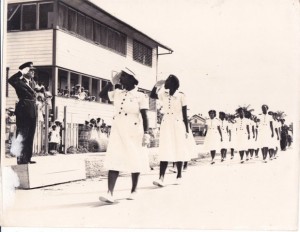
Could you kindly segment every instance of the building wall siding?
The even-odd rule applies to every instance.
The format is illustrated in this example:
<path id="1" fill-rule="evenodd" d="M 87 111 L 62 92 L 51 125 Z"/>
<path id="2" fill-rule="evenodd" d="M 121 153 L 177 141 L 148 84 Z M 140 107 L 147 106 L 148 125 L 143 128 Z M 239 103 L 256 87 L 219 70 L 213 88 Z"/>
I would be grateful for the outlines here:
<path id="1" fill-rule="evenodd" d="M 112 73 L 114 71 L 118 71 L 122 68 L 127 67 L 134 71 L 139 78 L 140 76 L 140 82 L 139 87 L 147 89 L 151 89 L 155 83 L 156 77 L 156 49 L 154 49 L 153 62 L 152 67 L 146 66 L 133 60 L 132 55 L 132 39 L 127 38 L 127 55 L 125 56 L 116 53 L 110 50 L 79 38 L 61 30 L 57 31 L 56 64 L 58 66 L 105 79 L 111 79 Z"/>
<path id="2" fill-rule="evenodd" d="M 18 68 L 21 64 L 31 60 L 35 66 L 52 65 L 52 60 L 53 30 L 40 30 L 38 31 L 31 31 L 13 32 L 7 33 L 6 44 L 6 67 L 9 67 L 9 77 L 19 71 Z M 8 88 L 9 96 L 6 102 L 6 107 L 14 107 L 17 100 L 17 97 L 13 88 L 8 84 Z"/>
<path id="3" fill-rule="evenodd" d="M 97 118 L 99 117 L 105 120 L 108 124 L 110 123 L 113 116 L 113 112 L 114 110 L 113 105 L 109 104 L 93 102 L 77 100 L 77 99 L 68 98 L 62 97 L 56 97 L 57 114 L 57 118 L 61 120 L 64 118 L 64 106 L 67 106 L 67 123 L 73 123 L 84 124 L 85 120 L 88 120 L 92 118 Z"/>
<path id="4" fill-rule="evenodd" d="M 60 120 L 64 119 L 64 106 L 67 106 L 67 123 L 71 123 L 84 124 L 86 120 L 90 120 L 90 119 L 99 117 L 103 119 L 107 125 L 112 125 L 112 119 L 114 115 L 114 108 L 112 104 L 99 103 L 95 102 L 83 101 L 70 98 L 60 97 L 56 97 L 57 114 L 57 118 Z M 148 112 L 149 123 L 149 127 L 156 127 L 156 112 Z"/>

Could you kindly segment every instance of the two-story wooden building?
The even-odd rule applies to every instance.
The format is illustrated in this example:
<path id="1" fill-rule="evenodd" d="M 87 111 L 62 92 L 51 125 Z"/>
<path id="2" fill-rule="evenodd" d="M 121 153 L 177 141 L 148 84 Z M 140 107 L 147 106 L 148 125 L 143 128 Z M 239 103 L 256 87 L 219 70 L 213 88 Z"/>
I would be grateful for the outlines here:
<path id="1" fill-rule="evenodd" d="M 4 43 L 6 78 L 18 71 L 19 65 L 27 61 L 32 61 L 37 69 L 37 80 L 41 81 L 44 86 L 48 86 L 53 96 L 54 119 L 64 119 L 64 107 L 67 106 L 67 116 L 66 121 L 70 123 L 79 124 L 90 118 L 100 117 L 109 123 L 113 115 L 113 108 L 110 103 L 99 98 L 98 94 L 115 72 L 127 66 L 140 77 L 139 87 L 142 92 L 149 93 L 157 78 L 158 59 L 160 52 L 172 54 L 171 49 L 105 11 L 98 6 L 87 0 L 53 0 L 46 1 L 18 0 L 6 0 L 7 25 Z M 70 91 L 79 83 L 91 96 L 95 96 L 95 101 L 79 100 L 73 98 L 65 97 L 62 93 L 66 90 Z M 17 99 L 14 89 L 6 84 L 6 107 L 14 107 Z M 155 102 L 150 102 L 149 118 L 151 127 L 156 127 L 156 113 Z"/>

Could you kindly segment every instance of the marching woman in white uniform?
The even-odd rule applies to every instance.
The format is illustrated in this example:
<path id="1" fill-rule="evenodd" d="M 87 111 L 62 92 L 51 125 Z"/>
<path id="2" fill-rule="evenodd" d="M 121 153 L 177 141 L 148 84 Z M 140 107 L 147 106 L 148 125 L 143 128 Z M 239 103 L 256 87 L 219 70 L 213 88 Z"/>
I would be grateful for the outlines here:
<path id="1" fill-rule="evenodd" d="M 244 158 L 244 154 L 248 149 L 248 142 L 250 138 L 249 127 L 249 126 L 246 121 L 244 115 L 244 111 L 241 107 L 236 110 L 239 116 L 236 120 L 237 130 L 237 141 L 236 146 L 237 144 L 237 149 L 239 152 L 241 160 L 241 163 L 244 163 L 243 156 Z"/>
<path id="2" fill-rule="evenodd" d="M 233 115 L 228 115 L 228 128 L 229 142 L 229 146 L 231 154 L 231 159 L 235 158 L 234 157 L 234 151 L 236 148 L 236 133 L 237 129 L 236 127 L 235 116 Z"/>
<path id="3" fill-rule="evenodd" d="M 259 118 L 255 116 L 254 118 L 255 128 L 255 141 L 254 145 L 255 153 L 255 158 L 258 158 L 259 151 L 260 149 L 260 145 L 258 141 L 258 132 L 259 128 L 260 120 Z"/>
<path id="4" fill-rule="evenodd" d="M 246 161 L 250 160 L 249 159 L 249 152 L 250 154 L 250 159 L 252 159 L 254 153 L 255 139 L 255 125 L 251 118 L 252 116 L 251 112 L 249 111 L 245 111 L 245 118 L 247 123 L 249 127 L 250 140 L 249 138 L 248 143 L 248 150 L 246 150 Z"/>
<path id="5" fill-rule="evenodd" d="M 271 117 L 272 127 L 273 125 L 273 131 L 277 134 L 272 137 L 271 136 L 269 151 L 270 160 L 271 160 L 276 157 L 275 156 L 275 155 L 277 147 L 277 142 L 279 138 L 278 135 L 278 131 L 276 127 L 277 126 L 276 123 L 276 116 L 274 112 L 270 111 L 268 113 Z"/>
<path id="6" fill-rule="evenodd" d="M 274 122 L 274 128 L 277 135 L 276 147 L 274 156 L 275 160 L 277 158 L 277 154 L 279 149 L 280 143 L 280 136 L 281 130 L 280 132 L 281 125 L 280 121 L 279 123 L 278 114 L 276 113 L 273 114 Z"/>
<path id="7" fill-rule="evenodd" d="M 258 136 L 259 141 L 263 157 L 263 162 L 267 164 L 267 160 L 266 160 L 268 153 L 268 151 L 271 145 L 271 140 L 274 136 L 273 125 L 271 120 L 271 116 L 267 114 L 268 110 L 268 106 L 266 105 L 262 105 L 262 115 L 259 116 L 260 122 Z"/>
<path id="8" fill-rule="evenodd" d="M 205 135 L 204 146 L 205 150 L 210 152 L 212 160 L 211 159 L 211 164 L 215 164 L 214 160 L 216 153 L 216 151 L 220 148 L 220 144 L 222 140 L 222 133 L 220 127 L 220 122 L 216 117 L 216 111 L 214 110 L 210 110 L 208 113 L 210 118 L 206 120 L 206 130 Z"/>
<path id="9" fill-rule="evenodd" d="M 219 112 L 220 126 L 222 137 L 223 138 L 220 144 L 221 151 L 221 162 L 222 162 L 226 159 L 227 149 L 229 149 L 229 138 L 228 127 L 228 123 L 225 117 L 227 115 L 223 112 Z"/>
<path id="10" fill-rule="evenodd" d="M 184 161 L 189 161 L 190 157 L 188 143 L 189 145 L 188 138 L 189 129 L 187 117 L 187 107 L 185 94 L 178 91 L 179 85 L 180 85 L 179 80 L 175 75 L 170 75 L 165 81 L 158 81 L 152 90 L 150 97 L 154 99 L 159 99 L 164 109 L 164 116 L 163 116 L 160 128 L 160 138 L 159 142 L 158 155 L 160 162 L 160 169 L 159 180 L 153 182 L 153 184 L 160 187 L 164 187 L 164 176 L 169 162 L 176 162 L 177 172 L 176 184 L 181 183 L 182 173 L 182 166 Z"/>
<path id="11" fill-rule="evenodd" d="M 137 91 L 138 80 L 134 73 L 123 70 L 112 78 L 112 83 L 115 85 L 119 83 L 123 85 L 124 89 L 116 89 L 109 92 L 109 90 L 114 86 L 109 82 L 99 94 L 100 97 L 107 100 L 113 101 L 115 110 L 115 115 L 113 119 L 112 127 L 109 140 L 106 159 L 104 164 L 108 172 L 108 191 L 106 195 L 100 197 L 100 200 L 109 203 L 113 203 L 114 199 L 113 194 L 116 181 L 120 171 L 131 173 L 132 181 L 132 187 L 130 196 L 127 199 L 133 200 L 135 196 L 140 172 L 144 171 L 146 165 L 142 162 L 145 160 L 142 155 L 142 143 L 149 139 L 148 128 L 148 122 L 147 111 L 149 106 L 148 99 L 145 94 Z"/>

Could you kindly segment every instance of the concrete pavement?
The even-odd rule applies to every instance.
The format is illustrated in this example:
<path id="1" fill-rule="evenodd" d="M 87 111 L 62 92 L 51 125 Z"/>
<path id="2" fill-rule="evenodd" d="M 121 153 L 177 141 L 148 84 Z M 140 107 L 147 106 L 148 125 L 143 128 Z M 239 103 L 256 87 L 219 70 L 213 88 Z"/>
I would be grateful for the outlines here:
<path id="1" fill-rule="evenodd" d="M 165 177 L 166 187 L 160 189 L 151 183 L 158 178 L 158 168 L 141 176 L 139 184 L 139 193 L 137 200 L 127 200 L 126 197 L 130 194 L 131 180 L 130 175 L 124 175 L 118 179 L 115 190 L 115 196 L 117 203 L 110 205 L 98 201 L 99 196 L 107 191 L 107 181 L 106 177 L 92 179 L 29 190 L 16 190 L 13 205 L 4 212 L 4 226 L 59 227 L 148 228 L 225 229 L 254 229 L 258 230 L 267 229 L 288 230 L 297 229 L 298 209 L 298 153 L 291 149 L 285 152 L 281 152 L 279 158 L 266 164 L 261 162 L 261 158 L 251 160 L 243 164 L 239 164 L 239 158 L 237 154 L 233 160 L 228 160 L 222 163 L 217 156 L 215 165 L 210 165 L 208 159 L 200 161 L 189 167 L 187 172 L 183 173 L 183 185 L 173 185 L 176 175 L 169 172 Z"/>

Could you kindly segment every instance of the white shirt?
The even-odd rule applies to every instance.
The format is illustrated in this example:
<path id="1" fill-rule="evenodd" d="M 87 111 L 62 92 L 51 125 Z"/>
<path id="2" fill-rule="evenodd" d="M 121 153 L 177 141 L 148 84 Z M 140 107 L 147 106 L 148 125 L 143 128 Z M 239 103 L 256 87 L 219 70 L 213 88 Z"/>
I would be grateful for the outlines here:
<path id="1" fill-rule="evenodd" d="M 158 98 L 162 104 L 163 110 L 164 115 L 173 115 L 177 117 L 179 119 L 183 119 L 182 114 L 182 107 L 187 105 L 186 103 L 186 99 L 185 94 L 177 90 L 176 91 L 173 95 L 170 95 L 168 90 L 163 87 L 159 90 L 158 91 Z"/>
<path id="2" fill-rule="evenodd" d="M 138 89 L 136 86 L 134 89 L 130 91 L 117 89 L 108 93 L 109 99 L 114 102 L 115 111 L 115 115 L 122 114 L 126 116 L 128 115 L 126 114 L 135 114 L 139 115 L 141 109 L 149 109 L 149 100 L 148 96 L 143 93 L 137 91 Z"/>

